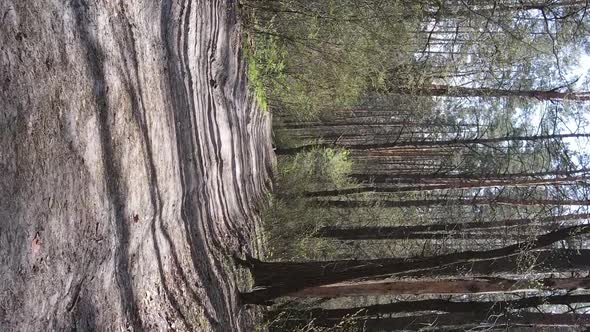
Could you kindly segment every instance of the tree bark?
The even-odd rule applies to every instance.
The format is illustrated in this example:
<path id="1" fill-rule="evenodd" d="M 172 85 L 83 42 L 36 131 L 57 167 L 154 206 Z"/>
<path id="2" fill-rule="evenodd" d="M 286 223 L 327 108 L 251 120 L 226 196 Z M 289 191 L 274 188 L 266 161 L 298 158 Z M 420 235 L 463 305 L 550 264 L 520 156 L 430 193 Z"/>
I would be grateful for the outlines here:
<path id="1" fill-rule="evenodd" d="M 315 149 L 332 148 L 340 146 L 347 149 L 354 150 L 360 150 L 383 149 L 398 147 L 411 146 L 417 147 L 422 146 L 459 146 L 483 144 L 491 144 L 515 141 L 537 141 L 570 138 L 588 138 L 590 136 L 587 132 L 582 134 L 557 134 L 545 135 L 523 136 L 511 136 L 491 138 L 456 139 L 432 141 L 433 140 L 411 141 L 401 141 L 382 143 L 371 143 L 341 145 L 324 143 L 303 145 L 297 147 L 285 148 L 279 148 L 275 150 L 276 154 L 281 155 L 291 155 Z"/>
<path id="2" fill-rule="evenodd" d="M 432 328 L 432 330 L 441 331 L 464 331 L 471 330 L 478 327 L 486 328 L 503 329 L 511 331 L 515 327 L 533 327 L 535 331 L 539 331 L 538 328 L 542 326 L 549 327 L 567 327 L 580 328 L 590 326 L 590 315 L 586 314 L 559 314 L 528 312 L 521 312 L 517 315 L 507 315 L 499 317 L 490 317 L 484 313 L 462 313 L 431 315 L 420 315 L 391 318 L 374 318 L 359 321 L 356 325 L 364 327 L 366 331 L 386 331 L 399 330 L 422 331 Z M 333 321 L 325 321 L 326 327 L 335 325 Z"/>
<path id="3" fill-rule="evenodd" d="M 529 263 L 530 266 L 524 266 L 520 260 L 519 256 L 512 256 L 480 261 L 459 263 L 441 267 L 437 267 L 423 271 L 416 271 L 400 274 L 399 277 L 405 277 L 418 278 L 422 277 L 433 278 L 451 278 L 459 276 L 482 277 L 497 275 L 514 274 L 519 274 L 524 270 L 536 273 L 561 272 L 582 272 L 590 270 L 590 250 L 586 249 L 574 250 L 576 249 L 547 249 L 529 253 L 534 257 L 534 262 Z"/>
<path id="4" fill-rule="evenodd" d="M 495 180 L 497 181 L 482 180 L 475 182 L 468 182 L 459 180 L 442 184 L 434 184 L 424 185 L 387 187 L 377 186 L 369 186 L 341 189 L 316 191 L 304 193 L 306 197 L 321 197 L 338 196 L 363 193 L 389 193 L 412 192 L 439 190 L 479 189 L 497 187 L 523 187 L 537 185 L 554 185 L 588 180 L 590 177 L 584 176 L 576 176 L 572 177 L 567 177 L 548 179 L 517 179 Z"/>
<path id="5" fill-rule="evenodd" d="M 426 232 L 410 233 L 403 235 L 394 233 L 387 236 L 381 235 L 356 236 L 352 235 L 347 240 L 353 241 L 360 240 L 449 240 L 453 239 L 474 240 L 487 240 L 494 241 L 501 240 L 507 242 L 521 240 L 519 241 L 524 241 L 530 238 L 533 234 L 521 228 L 522 232 L 503 232 L 499 231 L 493 232 L 489 231 L 485 232 L 454 232 L 450 231 L 440 232 Z M 554 226 L 548 225 L 538 225 L 536 230 L 549 231 L 559 228 L 558 224 Z M 318 238 L 321 236 L 313 236 Z M 327 238 L 325 235 L 323 238 Z M 341 240 L 343 238 L 337 238 Z"/>
<path id="6" fill-rule="evenodd" d="M 318 297 L 326 297 L 330 298 L 348 296 L 394 295 L 447 294 L 473 294 L 482 293 L 515 292 L 529 290 L 570 289 L 590 288 L 590 278 L 548 278 L 537 280 L 524 280 L 487 277 L 489 278 L 461 279 L 442 279 L 399 281 L 372 281 L 353 283 L 343 283 L 317 287 L 307 288 L 301 291 L 286 295 L 295 298 Z"/>
<path id="7" fill-rule="evenodd" d="M 241 294 L 244 303 L 263 304 L 275 298 L 300 291 L 307 288 L 366 278 L 378 277 L 387 275 L 391 276 L 420 271 L 457 264 L 493 259 L 517 255 L 535 249 L 539 249 L 568 238 L 585 234 L 590 232 L 590 225 L 577 225 L 541 235 L 531 240 L 516 244 L 496 249 L 481 251 L 468 251 L 400 262 L 397 258 L 390 263 L 385 260 L 380 260 L 377 264 L 369 260 L 362 260 L 356 261 L 356 265 L 343 269 L 337 269 L 335 264 L 331 263 L 317 269 L 304 262 L 298 263 L 265 262 L 250 258 L 239 263 L 250 268 L 254 278 L 257 289 L 250 292 Z"/>
<path id="8" fill-rule="evenodd" d="M 431 85 L 429 86 L 415 88 L 397 87 L 390 89 L 389 92 L 399 94 L 434 96 L 455 97 L 515 97 L 530 98 L 545 101 L 560 101 L 564 100 L 579 101 L 590 101 L 590 92 L 561 92 L 549 90 L 514 90 L 491 88 L 482 87 L 477 88 L 443 85 Z"/>
<path id="9" fill-rule="evenodd" d="M 590 169 L 584 168 L 575 170 L 559 170 L 540 172 L 527 172 L 503 174 L 492 174 L 465 172 L 453 174 L 445 173 L 397 173 L 393 174 L 385 173 L 354 173 L 349 175 L 349 177 L 358 181 L 377 184 L 382 183 L 396 183 L 419 184 L 434 184 L 445 183 L 450 180 L 457 179 L 482 181 L 480 180 L 497 181 L 519 179 L 536 178 L 550 176 L 569 176 L 577 174 L 590 172 Z"/>
<path id="10" fill-rule="evenodd" d="M 370 240 L 393 239 L 405 239 L 411 237 L 415 238 L 422 233 L 425 239 L 427 235 L 432 235 L 432 232 L 445 232 L 448 236 L 449 232 L 459 232 L 471 230 L 485 230 L 497 228 L 502 228 L 534 225 L 544 227 L 560 227 L 556 222 L 589 219 L 590 213 L 583 214 L 569 214 L 558 216 L 553 216 L 534 219 L 527 218 L 517 219 L 511 219 L 489 222 L 441 223 L 437 224 L 408 226 L 378 226 L 348 227 L 326 226 L 320 228 L 314 235 L 315 237 L 332 238 L 342 240 Z"/>
<path id="11" fill-rule="evenodd" d="M 533 206 L 552 205 L 557 206 L 580 205 L 578 206 L 590 205 L 590 200 L 554 199 L 532 199 L 510 198 L 475 198 L 471 199 L 436 199 L 414 200 L 347 200 L 317 200 L 309 202 L 318 206 L 340 208 L 367 208 L 374 207 L 391 208 L 414 207 L 422 207 L 452 205 L 495 205 Z"/>
<path id="12" fill-rule="evenodd" d="M 433 299 L 413 301 L 401 301 L 384 304 L 377 304 L 364 307 L 337 309 L 325 309 L 319 308 L 303 311 L 300 316 L 306 316 L 312 319 L 323 319 L 340 320 L 344 317 L 355 314 L 362 317 L 373 317 L 379 315 L 396 313 L 417 312 L 436 311 L 450 313 L 487 313 L 488 315 L 499 314 L 504 314 L 511 310 L 534 308 L 544 305 L 569 305 L 579 303 L 590 303 L 590 295 L 584 295 L 568 295 L 540 296 L 528 297 L 516 300 L 500 301 L 467 301 L 461 302 L 443 299 Z"/>
<path id="13" fill-rule="evenodd" d="M 515 315 L 505 315 L 491 318 L 486 312 L 474 313 L 432 314 L 412 315 L 408 316 L 352 319 L 351 324 L 363 331 L 372 332 L 385 332 L 401 330 L 406 331 L 427 331 L 431 330 L 442 331 L 466 331 L 477 327 L 498 329 L 502 328 L 507 329 L 511 327 L 567 327 L 580 328 L 590 326 L 590 314 L 558 314 L 531 312 L 522 311 Z M 277 331 L 294 330 L 310 323 L 309 317 L 296 317 L 292 318 L 270 327 L 270 331 Z M 313 322 L 314 326 L 331 328 L 337 325 L 343 320 L 337 319 L 315 319 Z M 269 318 L 276 316 L 272 314 Z"/>

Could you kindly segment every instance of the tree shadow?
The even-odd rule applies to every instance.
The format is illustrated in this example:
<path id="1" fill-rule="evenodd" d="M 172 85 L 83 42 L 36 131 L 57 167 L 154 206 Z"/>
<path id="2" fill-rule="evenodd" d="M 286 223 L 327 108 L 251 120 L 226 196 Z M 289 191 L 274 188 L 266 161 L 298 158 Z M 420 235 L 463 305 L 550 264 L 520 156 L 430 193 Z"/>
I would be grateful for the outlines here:
<path id="1" fill-rule="evenodd" d="M 100 144 L 105 181 L 109 204 L 113 210 L 113 215 L 117 247 L 115 251 L 115 258 L 116 280 L 120 290 L 120 301 L 128 322 L 135 330 L 140 330 L 142 325 L 141 317 L 138 313 L 136 299 L 132 285 L 129 267 L 129 233 L 128 222 L 125 214 L 124 189 L 120 183 L 121 172 L 112 139 L 112 116 L 109 111 L 108 92 L 104 65 L 105 53 L 91 31 L 91 10 L 84 0 L 71 0 L 71 6 L 74 16 L 77 35 L 80 45 L 85 52 L 85 59 L 88 65 L 88 73 L 94 84 L 93 89 L 96 105 L 98 132 L 100 136 Z"/>
<path id="2" fill-rule="evenodd" d="M 79 294 L 79 298 L 76 299 L 73 308 L 69 308 L 73 315 L 71 325 L 71 331 L 85 331 L 89 332 L 98 331 L 96 319 L 97 308 L 88 296 L 80 295 Z"/>

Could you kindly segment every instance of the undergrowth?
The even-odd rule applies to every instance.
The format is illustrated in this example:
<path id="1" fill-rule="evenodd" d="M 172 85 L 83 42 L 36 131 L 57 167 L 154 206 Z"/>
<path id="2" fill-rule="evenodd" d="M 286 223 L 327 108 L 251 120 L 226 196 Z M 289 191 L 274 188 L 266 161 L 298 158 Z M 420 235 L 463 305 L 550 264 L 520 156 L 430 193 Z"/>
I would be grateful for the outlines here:
<path id="1" fill-rule="evenodd" d="M 244 29 L 247 36 L 244 47 L 248 61 L 248 76 L 251 88 L 259 103 L 265 109 L 301 120 L 317 119 L 321 113 L 356 105 L 364 94 L 371 91 L 383 91 L 392 65 L 401 66 L 404 52 L 400 52 L 398 43 L 404 40 L 404 26 L 391 17 L 381 17 L 381 8 L 366 8 L 360 12 L 332 1 L 318 1 L 307 7 L 304 2 L 242 0 L 241 5 L 243 9 Z M 374 29 L 394 29 L 401 31 L 395 40 L 382 40 Z M 369 26 L 358 25 L 359 15 L 380 19 L 368 19 Z M 398 9 L 394 3 L 381 6 L 388 8 Z M 303 15 L 303 8 L 307 8 L 312 11 Z"/>
<path id="2" fill-rule="evenodd" d="M 272 20 L 265 23 L 260 23 L 255 12 L 251 10 L 244 13 L 246 21 L 246 26 L 244 42 L 242 47 L 247 63 L 247 74 L 249 87 L 257 102 L 263 111 L 268 111 L 270 102 L 276 92 L 281 90 L 285 85 L 286 80 L 285 71 L 286 51 L 280 44 L 278 37 L 271 34 L 266 34 L 254 33 L 260 29 L 272 31 L 274 24 Z"/>
<path id="3" fill-rule="evenodd" d="M 335 218 L 331 210 L 315 207 L 310 207 L 305 196 L 307 192 L 328 188 L 343 188 L 351 185 L 348 175 L 353 167 L 346 150 L 326 149 L 316 149 L 293 156 L 280 157 L 277 168 L 275 191 L 270 198 L 269 208 L 264 211 L 263 216 L 268 241 L 267 252 L 268 258 L 282 260 L 301 259 L 318 259 L 334 249 L 331 241 L 323 241 L 313 237 L 317 228 Z"/>

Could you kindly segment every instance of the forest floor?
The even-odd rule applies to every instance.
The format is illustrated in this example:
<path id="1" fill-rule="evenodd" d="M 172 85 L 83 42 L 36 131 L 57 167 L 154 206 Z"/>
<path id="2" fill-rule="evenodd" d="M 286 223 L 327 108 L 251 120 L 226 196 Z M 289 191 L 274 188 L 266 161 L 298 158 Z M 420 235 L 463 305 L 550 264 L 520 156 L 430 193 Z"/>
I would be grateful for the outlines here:
<path id="1" fill-rule="evenodd" d="M 230 255 L 260 254 L 258 208 L 266 195 L 274 156 L 270 136 L 270 116 L 259 110 L 247 91 L 244 63 L 239 49 L 242 43 L 235 1 L 185 0 L 140 1 L 56 0 L 3 0 L 0 9 L 0 331 L 119 331 L 123 330 L 230 331 L 252 331 L 259 311 L 241 308 L 237 295 L 239 288 L 248 286 L 248 274 L 236 268 Z"/>

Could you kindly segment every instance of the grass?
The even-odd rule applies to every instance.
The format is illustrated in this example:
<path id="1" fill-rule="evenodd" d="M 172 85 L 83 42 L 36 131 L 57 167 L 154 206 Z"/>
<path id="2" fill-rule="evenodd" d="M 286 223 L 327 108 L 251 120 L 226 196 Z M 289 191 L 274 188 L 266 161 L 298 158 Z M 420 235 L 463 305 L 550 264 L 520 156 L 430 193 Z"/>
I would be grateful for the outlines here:
<path id="1" fill-rule="evenodd" d="M 254 57 L 250 56 L 248 59 L 248 80 L 250 83 L 250 87 L 257 103 L 264 112 L 268 111 L 268 104 L 267 95 L 260 77 L 260 70 Z"/>
<path id="2" fill-rule="evenodd" d="M 247 62 L 247 75 L 250 89 L 259 107 L 265 112 L 269 110 L 269 102 L 275 91 L 285 85 L 285 76 L 284 72 L 285 68 L 285 52 L 278 43 L 276 37 L 269 35 L 251 34 L 244 39 L 248 42 L 243 47 L 244 52 Z"/>

